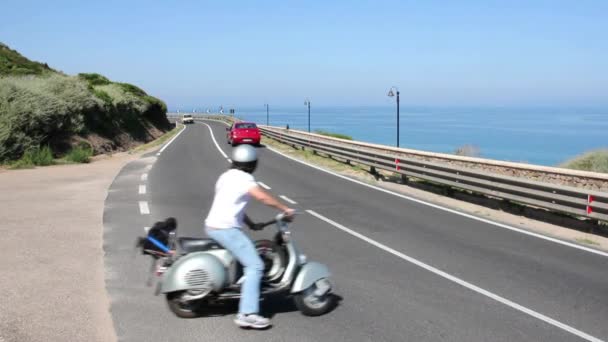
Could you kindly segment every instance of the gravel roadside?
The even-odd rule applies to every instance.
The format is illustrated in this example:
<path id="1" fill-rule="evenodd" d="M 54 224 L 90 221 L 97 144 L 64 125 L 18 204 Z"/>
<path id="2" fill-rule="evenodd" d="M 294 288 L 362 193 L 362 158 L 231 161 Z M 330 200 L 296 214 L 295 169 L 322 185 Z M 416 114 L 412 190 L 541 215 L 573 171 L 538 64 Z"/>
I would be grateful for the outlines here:
<path id="1" fill-rule="evenodd" d="M 102 215 L 107 191 L 114 178 L 125 164 L 141 155 L 120 153 L 110 157 L 100 158 L 89 164 L 55 166 L 25 170 L 0 171 L 0 216 L 2 220 L 0 227 L 0 249 L 2 254 L 0 285 L 0 342 L 57 341 L 116 341 L 104 280 Z"/>

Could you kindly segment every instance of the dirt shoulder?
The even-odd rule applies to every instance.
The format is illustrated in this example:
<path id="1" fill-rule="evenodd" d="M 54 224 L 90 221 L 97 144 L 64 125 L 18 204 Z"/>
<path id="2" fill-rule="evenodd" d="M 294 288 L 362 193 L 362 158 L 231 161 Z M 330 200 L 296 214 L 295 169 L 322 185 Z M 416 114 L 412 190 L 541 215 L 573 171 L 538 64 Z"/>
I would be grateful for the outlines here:
<path id="1" fill-rule="evenodd" d="M 104 204 L 108 189 L 116 175 L 125 164 L 137 158 L 140 154 L 119 153 L 112 156 L 98 157 L 91 164 L 63 165 L 24 170 L 0 170 L 0 216 L 4 219 L 0 226 L 2 258 L 0 265 L 0 289 L 3 294 L 0 298 L 0 342 L 20 341 L 115 341 L 116 338 L 109 310 L 109 303 L 105 288 L 102 243 L 102 219 Z"/>
<path id="2" fill-rule="evenodd" d="M 518 228 L 565 240 L 596 249 L 608 251 L 608 238 L 572 229 L 562 226 L 536 220 L 523 216 L 517 215 L 476 204 L 440 195 L 403 184 L 377 179 L 369 173 L 368 169 L 350 165 L 324 157 L 316 155 L 309 151 L 298 150 L 265 137 L 263 141 L 264 144 L 290 156 L 358 180 L 421 200 L 453 209 L 476 216 Z"/>

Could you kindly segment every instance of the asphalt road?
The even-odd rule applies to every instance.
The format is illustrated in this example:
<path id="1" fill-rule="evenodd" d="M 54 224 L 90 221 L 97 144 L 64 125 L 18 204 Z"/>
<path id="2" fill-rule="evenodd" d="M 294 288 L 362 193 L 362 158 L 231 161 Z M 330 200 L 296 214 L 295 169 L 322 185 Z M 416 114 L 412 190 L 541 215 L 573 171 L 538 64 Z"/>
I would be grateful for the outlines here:
<path id="1" fill-rule="evenodd" d="M 104 212 L 106 278 L 117 335 L 121 341 L 185 341 L 200 340 L 241 341 L 597 341 L 608 340 L 608 257 L 516 232 L 360 185 L 285 158 L 265 148 L 259 148 L 260 166 L 255 175 L 275 196 L 285 196 L 298 203 L 293 207 L 313 212 L 299 216 L 293 226 L 294 239 L 310 259 L 326 263 L 334 275 L 335 291 L 342 299 L 334 311 L 322 317 L 303 317 L 288 299 L 275 299 L 262 303 L 263 312 L 272 317 L 274 327 L 266 331 L 242 331 L 231 323 L 237 304 L 218 309 L 214 316 L 187 320 L 174 317 L 166 307 L 163 296 L 155 297 L 152 288 L 144 287 L 149 264 L 143 256 L 134 257 L 132 248 L 135 237 L 143 233 L 143 227 L 169 216 L 178 217 L 180 236 L 204 236 L 202 222 L 210 205 L 216 179 L 229 165 L 212 139 L 209 128 L 203 123 L 192 124 L 159 155 L 153 154 L 125 166 L 111 187 Z M 222 151 L 229 155 L 231 148 L 225 141 L 225 124 L 207 121 Z M 272 218 L 274 211 L 254 203 L 248 212 L 256 221 Z M 270 237 L 271 230 L 254 235 L 254 237 Z"/>

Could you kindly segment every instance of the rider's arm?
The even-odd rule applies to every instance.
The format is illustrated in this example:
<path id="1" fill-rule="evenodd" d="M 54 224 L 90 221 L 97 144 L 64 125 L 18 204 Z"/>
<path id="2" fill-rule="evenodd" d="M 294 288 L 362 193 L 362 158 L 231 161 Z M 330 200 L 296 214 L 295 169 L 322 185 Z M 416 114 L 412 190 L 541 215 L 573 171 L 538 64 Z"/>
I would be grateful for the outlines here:
<path id="1" fill-rule="evenodd" d="M 271 195 L 258 186 L 253 186 L 255 187 L 250 188 L 248 192 L 252 197 L 266 205 L 273 207 L 283 212 L 293 212 L 293 210 L 283 204 L 276 199 Z"/>

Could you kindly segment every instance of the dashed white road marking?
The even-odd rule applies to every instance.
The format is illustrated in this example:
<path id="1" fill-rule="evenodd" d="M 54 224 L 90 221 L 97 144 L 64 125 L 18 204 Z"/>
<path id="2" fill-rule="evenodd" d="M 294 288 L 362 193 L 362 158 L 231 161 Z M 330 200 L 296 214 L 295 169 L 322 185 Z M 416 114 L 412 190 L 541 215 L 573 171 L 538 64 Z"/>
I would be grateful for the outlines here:
<path id="1" fill-rule="evenodd" d="M 143 173 L 140 178 L 142 182 L 143 181 L 147 181 L 148 175 L 147 173 Z"/>
<path id="2" fill-rule="evenodd" d="M 141 216 L 142 215 L 146 215 L 150 214 L 149 206 L 147 201 L 139 201 L 139 207 Z"/>
<path id="3" fill-rule="evenodd" d="M 146 194 L 146 185 L 139 185 L 139 189 L 138 193 L 141 194 Z"/>
<path id="4" fill-rule="evenodd" d="M 258 181 L 257 183 L 261 186 L 267 190 L 270 190 L 271 188 L 271 187 L 267 185 L 262 182 Z"/>
<path id="5" fill-rule="evenodd" d="M 182 130 L 179 132 L 170 140 L 162 147 L 156 155 L 158 156 L 174 141 L 186 130 L 186 126 L 184 125 Z"/>
<path id="6" fill-rule="evenodd" d="M 454 276 L 414 258 L 406 255 L 366 236 L 350 229 L 312 210 L 305 210 L 310 214 L 331 225 L 341 230 L 366 242 L 400 258 L 417 266 L 471 290 L 531 316 L 561 329 L 588 341 L 597 342 L 603 342 L 602 340 L 556 320 L 511 301 L 507 299 Z"/>
<path id="7" fill-rule="evenodd" d="M 288 202 L 291 204 L 292 204 L 296 205 L 298 203 L 283 195 L 280 195 L 279 197 Z"/>

